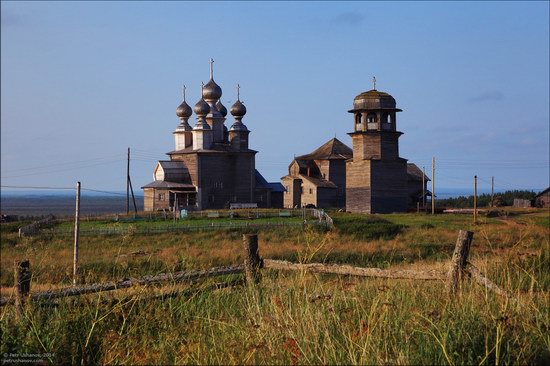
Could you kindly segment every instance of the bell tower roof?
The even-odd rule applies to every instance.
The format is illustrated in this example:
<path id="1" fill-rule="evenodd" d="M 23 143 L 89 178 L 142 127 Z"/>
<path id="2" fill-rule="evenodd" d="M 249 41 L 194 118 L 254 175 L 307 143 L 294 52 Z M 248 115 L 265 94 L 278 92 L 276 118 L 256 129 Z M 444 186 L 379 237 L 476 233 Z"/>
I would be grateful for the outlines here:
<path id="1" fill-rule="evenodd" d="M 385 92 L 377 90 L 374 88 L 373 89 L 363 92 L 358 95 L 354 98 L 353 105 L 353 109 L 347 112 L 352 113 L 359 110 L 394 110 L 399 112 L 403 110 L 396 108 L 396 102 L 394 98 L 389 94 Z M 374 80 L 374 86 L 375 88 L 376 83 Z"/>

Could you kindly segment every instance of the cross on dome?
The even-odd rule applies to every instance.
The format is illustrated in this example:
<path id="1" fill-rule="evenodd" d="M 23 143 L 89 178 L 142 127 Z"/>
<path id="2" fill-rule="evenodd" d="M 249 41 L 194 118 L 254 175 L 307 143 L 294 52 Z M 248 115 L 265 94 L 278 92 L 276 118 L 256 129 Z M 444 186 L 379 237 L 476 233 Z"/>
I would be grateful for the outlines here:
<path id="1" fill-rule="evenodd" d="M 210 78 L 212 81 L 213 77 L 213 65 L 214 61 L 211 57 L 209 61 L 210 65 Z"/>

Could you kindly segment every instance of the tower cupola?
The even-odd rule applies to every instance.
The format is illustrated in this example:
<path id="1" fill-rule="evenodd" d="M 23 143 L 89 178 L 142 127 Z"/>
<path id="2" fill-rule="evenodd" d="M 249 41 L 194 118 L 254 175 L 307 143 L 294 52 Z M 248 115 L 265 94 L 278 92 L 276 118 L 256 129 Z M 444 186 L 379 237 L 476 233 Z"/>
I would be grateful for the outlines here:
<path id="1" fill-rule="evenodd" d="M 209 149 L 211 145 L 212 141 L 212 132 L 211 128 L 205 119 L 206 115 L 210 112 L 210 107 L 202 97 L 195 105 L 194 108 L 195 113 L 197 116 L 197 122 L 193 130 L 193 150 L 202 149 Z M 204 87 L 204 84 L 202 84 L 201 89 L 201 94 Z"/>
<path id="2" fill-rule="evenodd" d="M 183 89 L 183 102 L 177 107 L 176 112 L 177 117 L 180 119 L 180 122 L 176 129 L 173 133 L 175 138 L 175 149 L 178 150 L 184 149 L 192 145 L 192 129 L 188 122 L 188 120 L 192 114 L 192 110 L 190 106 L 186 103 L 186 87 L 184 84 Z"/>
<path id="3" fill-rule="evenodd" d="M 230 112 L 234 118 L 235 121 L 229 130 L 229 139 L 232 146 L 240 150 L 248 149 L 248 135 L 250 131 L 248 129 L 244 123 L 242 123 L 242 119 L 247 111 L 245 106 L 240 100 L 240 85 L 237 85 L 237 101 L 231 106 Z"/>
<path id="4" fill-rule="evenodd" d="M 354 99 L 353 104 L 353 108 L 347 112 L 354 114 L 354 131 L 383 130 L 396 131 L 396 113 L 403 110 L 396 108 L 396 100 L 389 94 L 376 89 L 376 78 L 373 78 L 373 89 L 359 94 Z"/>
<path id="5" fill-rule="evenodd" d="M 217 109 L 224 118 L 226 117 L 228 112 L 226 107 L 221 103 L 221 100 L 218 100 L 217 104 L 216 102 L 216 107 Z"/>
<path id="6" fill-rule="evenodd" d="M 224 123 L 225 119 L 218 109 L 217 104 L 222 95 L 222 89 L 215 83 L 213 76 L 213 66 L 214 60 L 210 58 L 210 80 L 204 87 L 202 91 L 202 97 L 209 106 L 210 109 L 206 116 L 206 120 L 212 130 L 212 134 L 213 142 L 225 142 L 224 135 Z"/>

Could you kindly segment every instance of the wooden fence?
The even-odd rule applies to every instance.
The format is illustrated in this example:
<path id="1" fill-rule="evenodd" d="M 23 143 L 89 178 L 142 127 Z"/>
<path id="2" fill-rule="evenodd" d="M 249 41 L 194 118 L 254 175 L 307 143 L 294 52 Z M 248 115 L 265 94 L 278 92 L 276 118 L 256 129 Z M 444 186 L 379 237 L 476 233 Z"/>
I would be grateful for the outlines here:
<path id="1" fill-rule="evenodd" d="M 324 210 L 320 209 L 314 209 L 313 212 L 313 216 L 318 219 L 320 223 L 324 223 L 328 228 L 333 228 L 333 220 Z"/>
<path id="2" fill-rule="evenodd" d="M 48 224 L 54 223 L 55 219 L 53 215 L 51 215 L 47 217 L 38 221 L 36 221 L 30 224 L 23 227 L 19 228 L 18 235 L 19 237 L 30 236 L 37 234 L 41 228 Z"/>
<path id="3" fill-rule="evenodd" d="M 461 288 L 460 284 L 466 277 L 470 277 L 484 287 L 506 297 L 511 297 L 508 293 L 483 275 L 475 266 L 468 262 L 470 247 L 473 237 L 473 233 L 468 231 L 460 231 L 452 258 L 446 272 L 436 271 L 424 271 L 400 269 L 391 269 L 369 268 L 320 263 L 294 263 L 280 260 L 262 259 L 259 253 L 257 234 L 247 234 L 243 235 L 244 264 L 225 267 L 217 267 L 204 271 L 189 271 L 147 276 L 137 279 L 127 279 L 119 281 L 79 286 L 31 294 L 31 276 L 30 264 L 28 260 L 16 261 L 14 275 L 15 284 L 13 297 L 7 298 L 0 298 L 0 306 L 14 303 L 16 307 L 16 314 L 21 314 L 25 303 L 29 301 L 40 301 L 107 291 L 112 291 L 137 286 L 166 283 L 188 282 L 218 276 L 241 273 L 245 274 L 246 282 L 252 285 L 258 283 L 261 279 L 260 270 L 265 269 L 284 271 L 297 271 L 391 279 L 434 280 L 445 281 L 450 295 L 455 296 Z"/>
<path id="4" fill-rule="evenodd" d="M 159 225 L 142 225 L 138 226 L 93 228 L 79 229 L 80 236 L 118 235 L 133 234 L 152 234 L 176 232 L 190 232 L 220 230 L 247 229 L 257 229 L 304 227 L 304 222 L 286 222 L 284 221 L 258 223 L 252 222 L 212 222 L 200 225 L 184 224 L 181 223 L 169 225 L 165 224 Z M 53 228 L 49 229 L 45 229 L 35 232 L 34 235 L 41 234 L 48 234 L 57 236 L 74 235 L 74 229 L 70 228 Z M 310 220 L 306 224 L 331 228 L 332 224 L 326 221 Z"/>

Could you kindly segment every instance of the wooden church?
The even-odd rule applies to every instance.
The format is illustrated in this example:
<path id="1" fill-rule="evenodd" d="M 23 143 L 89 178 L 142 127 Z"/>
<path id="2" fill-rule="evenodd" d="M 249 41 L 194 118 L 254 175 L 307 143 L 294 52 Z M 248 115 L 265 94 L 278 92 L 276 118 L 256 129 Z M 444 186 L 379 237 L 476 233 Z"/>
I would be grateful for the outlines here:
<path id="1" fill-rule="evenodd" d="M 237 85 L 237 100 L 229 110 L 234 120 L 229 129 L 225 125 L 227 110 L 220 101 L 222 90 L 213 79 L 213 60 L 210 60 L 210 81 L 200 89 L 202 98 L 193 107 L 198 121 L 192 128 L 188 121 L 194 111 L 186 102 L 184 89 L 184 101 L 175 109 L 180 122 L 173 134 L 175 139 L 175 149 L 167 153 L 169 160 L 158 161 L 154 171 L 154 181 L 142 187 L 144 191 L 144 210 L 149 211 L 172 209 L 183 209 L 196 210 L 229 208 L 231 204 L 252 207 L 282 207 L 283 189 L 281 183 L 268 183 L 255 168 L 255 156 L 257 152 L 249 148 L 249 131 L 243 120 L 247 110 L 240 100 L 239 87 Z"/>
<path id="2" fill-rule="evenodd" d="M 428 192 L 426 186 L 429 179 L 418 167 L 399 156 L 398 139 L 404 133 L 397 131 L 396 120 L 397 113 L 402 111 L 396 107 L 396 101 L 390 94 L 376 90 L 375 83 L 374 88 L 356 96 L 353 103 L 353 108 L 347 112 L 353 113 L 354 129 L 350 134 L 352 141 L 352 149 L 335 138 L 329 141 L 310 154 L 296 157 L 289 166 L 289 174 L 281 178 L 286 190 L 284 200 L 285 207 L 299 207 L 308 205 L 323 208 L 343 208 L 347 211 L 362 213 L 380 213 L 403 212 L 419 203 Z"/>

